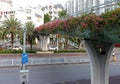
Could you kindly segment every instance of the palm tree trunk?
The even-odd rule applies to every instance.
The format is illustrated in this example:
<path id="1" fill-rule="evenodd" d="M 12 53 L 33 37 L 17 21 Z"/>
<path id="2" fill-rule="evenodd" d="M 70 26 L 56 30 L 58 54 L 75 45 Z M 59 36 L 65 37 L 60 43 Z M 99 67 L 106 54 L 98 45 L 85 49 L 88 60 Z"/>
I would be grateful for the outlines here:
<path id="1" fill-rule="evenodd" d="M 32 40 L 30 40 L 30 48 L 32 51 Z"/>
<path id="2" fill-rule="evenodd" d="M 12 32 L 11 33 L 11 46 L 13 50 L 14 39 L 14 36 Z"/>

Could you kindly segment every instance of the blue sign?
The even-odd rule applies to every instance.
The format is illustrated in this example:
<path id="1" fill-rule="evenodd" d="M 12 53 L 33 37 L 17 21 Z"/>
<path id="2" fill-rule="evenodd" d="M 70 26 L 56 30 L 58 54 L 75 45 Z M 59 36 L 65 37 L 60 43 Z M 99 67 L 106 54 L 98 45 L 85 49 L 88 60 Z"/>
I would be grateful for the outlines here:
<path id="1" fill-rule="evenodd" d="M 27 53 L 23 53 L 22 56 L 22 64 L 28 63 L 28 54 Z"/>

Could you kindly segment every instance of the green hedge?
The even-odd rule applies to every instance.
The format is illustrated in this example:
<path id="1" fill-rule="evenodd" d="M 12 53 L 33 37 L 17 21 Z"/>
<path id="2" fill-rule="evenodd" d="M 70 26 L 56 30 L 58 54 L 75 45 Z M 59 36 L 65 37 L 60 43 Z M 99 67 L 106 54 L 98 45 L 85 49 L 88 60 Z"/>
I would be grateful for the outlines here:
<path id="1" fill-rule="evenodd" d="M 85 50 L 58 50 L 60 51 L 55 50 L 54 53 L 85 53 L 87 51 Z M 10 53 L 14 54 L 19 53 L 23 53 L 23 50 L 12 50 L 2 49 L 1 51 L 0 49 L 0 54 L 10 54 Z M 36 53 L 36 50 L 26 50 L 26 53 Z"/>
<path id="2" fill-rule="evenodd" d="M 85 50 L 84 50 L 80 49 L 82 50 L 57 50 L 59 51 L 55 50 L 54 53 L 85 53 L 87 51 Z"/>
<path id="3" fill-rule="evenodd" d="M 24 51 L 22 50 L 10 50 L 2 49 L 1 51 L 0 49 L 0 54 L 7 54 L 14 53 L 12 54 L 17 53 L 22 53 Z M 36 53 L 36 51 L 34 50 L 26 50 L 26 53 Z"/>

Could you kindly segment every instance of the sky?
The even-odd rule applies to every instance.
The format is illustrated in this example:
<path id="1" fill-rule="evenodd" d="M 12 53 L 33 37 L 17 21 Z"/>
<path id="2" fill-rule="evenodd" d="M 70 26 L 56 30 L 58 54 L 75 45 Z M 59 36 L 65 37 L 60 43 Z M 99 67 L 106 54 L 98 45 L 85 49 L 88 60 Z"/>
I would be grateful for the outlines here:
<path id="1" fill-rule="evenodd" d="M 34 7 L 38 5 L 45 6 L 49 3 L 52 2 L 54 4 L 61 3 L 63 6 L 64 7 L 66 1 L 69 1 L 67 0 L 12 0 L 13 2 L 13 6 L 16 7 L 23 7 L 30 6 Z"/>

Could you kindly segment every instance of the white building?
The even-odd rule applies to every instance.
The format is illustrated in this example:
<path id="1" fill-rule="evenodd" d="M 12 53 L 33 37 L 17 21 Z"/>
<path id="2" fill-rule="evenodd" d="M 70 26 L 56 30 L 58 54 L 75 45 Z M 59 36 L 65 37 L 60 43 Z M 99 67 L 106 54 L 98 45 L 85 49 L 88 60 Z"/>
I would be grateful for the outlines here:
<path id="1" fill-rule="evenodd" d="M 49 50 L 50 47 L 55 48 L 57 47 L 57 44 L 56 35 L 49 35 L 47 36 L 40 36 L 39 39 L 40 37 L 40 41 L 38 41 L 37 48 L 41 50 L 45 51 Z M 48 14 L 51 18 L 51 20 L 55 20 L 55 19 L 59 18 L 59 11 L 62 11 L 63 9 L 62 5 L 60 4 L 55 5 L 51 3 L 50 2 L 47 6 L 42 8 L 42 9 L 44 12 L 44 14 Z"/>
<path id="2" fill-rule="evenodd" d="M 15 13 L 16 18 L 18 18 L 23 24 L 27 22 L 32 21 L 35 25 L 35 27 L 37 27 L 42 24 L 44 23 L 44 14 L 42 10 L 41 11 L 41 7 L 39 7 L 39 6 L 34 8 L 30 6 L 25 7 L 27 8 L 18 7 L 20 8 L 16 9 L 16 15 Z"/>
<path id="3" fill-rule="evenodd" d="M 112 9 L 118 6 L 110 6 L 112 5 L 118 0 L 69 0 L 66 2 L 66 6 L 67 12 L 69 15 L 78 15 L 82 14 L 86 12 L 91 12 L 91 11 L 97 14 L 99 14 L 104 13 L 104 12 Z"/>
<path id="4" fill-rule="evenodd" d="M 58 16 L 59 11 L 62 11 L 63 9 L 62 5 L 59 4 L 55 5 L 51 3 L 50 3 L 45 7 L 38 6 L 34 7 L 29 6 L 25 7 L 26 8 L 20 7 L 15 9 L 14 7 L 13 9 L 12 2 L 8 0 L 1 0 L 0 5 L 0 23 L 6 19 L 7 18 L 14 17 L 21 21 L 22 24 L 24 24 L 29 21 L 32 21 L 35 25 L 35 27 L 37 27 L 41 25 L 42 24 L 44 24 L 44 14 L 49 14 L 51 16 L 51 20 L 53 20 L 59 18 L 59 14 Z M 53 36 L 40 36 L 40 40 L 41 39 L 38 43 L 37 47 L 45 51 L 48 50 L 48 46 L 49 44 L 54 46 L 58 45 L 55 43 L 57 42 L 55 37 L 54 39 Z"/>
<path id="5" fill-rule="evenodd" d="M 11 3 L 6 2 L 7 0 L 1 0 L 0 3 L 0 25 L 1 23 L 5 18 L 14 17 L 15 17 L 15 12 L 13 8 Z M 11 0 L 8 0 L 9 1 Z"/>
<path id="6" fill-rule="evenodd" d="M 20 7 L 16 9 L 14 7 L 13 9 L 12 1 L 10 0 L 0 0 L 0 25 L 1 23 L 1 22 L 5 20 L 7 18 L 14 17 L 21 21 L 23 25 L 24 24 L 26 23 L 24 22 L 32 21 L 35 25 L 35 27 L 37 27 L 42 24 L 44 23 L 44 13 L 41 8 L 43 7 L 39 6 L 35 7 L 34 8 L 29 6 L 25 8 Z"/>
<path id="7" fill-rule="evenodd" d="M 51 3 L 47 3 L 49 4 L 45 7 L 43 7 L 44 13 L 44 14 L 48 14 L 51 18 L 51 20 L 53 20 L 59 18 L 59 14 L 58 16 L 60 10 L 61 12 L 63 9 L 62 5 L 60 4 L 55 5 Z"/>

